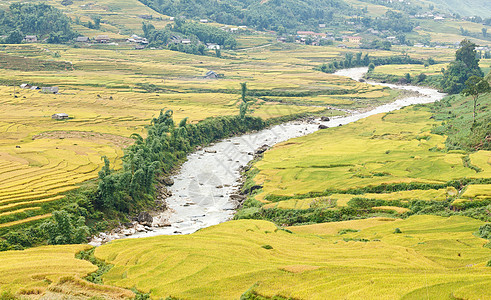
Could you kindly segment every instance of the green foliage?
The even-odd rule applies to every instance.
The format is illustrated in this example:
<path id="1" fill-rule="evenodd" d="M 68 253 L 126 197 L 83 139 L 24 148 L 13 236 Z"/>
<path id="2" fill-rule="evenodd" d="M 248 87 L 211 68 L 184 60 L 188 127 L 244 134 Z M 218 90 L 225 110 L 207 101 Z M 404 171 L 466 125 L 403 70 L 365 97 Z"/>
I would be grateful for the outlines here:
<path id="1" fill-rule="evenodd" d="M 194 36 L 198 38 L 201 42 L 206 43 L 214 43 L 222 46 L 226 49 L 236 49 L 237 43 L 234 37 L 231 33 L 227 32 L 216 27 L 204 24 L 192 22 L 187 22 L 178 18 L 172 28 L 172 30 L 176 32 L 181 33 L 187 36 Z"/>
<path id="2" fill-rule="evenodd" d="M 394 234 L 398 234 L 403 232 L 399 229 L 401 228 L 395 228 L 394 233 Z"/>
<path id="3" fill-rule="evenodd" d="M 475 123 L 477 115 L 477 105 L 478 99 L 480 95 L 485 93 L 489 93 L 491 90 L 490 86 L 487 80 L 481 77 L 475 76 L 471 76 L 465 83 L 465 87 L 462 91 L 463 96 L 472 96 L 473 100 L 473 123 Z"/>
<path id="4" fill-rule="evenodd" d="M 85 224 L 85 218 L 81 216 L 75 216 L 64 210 L 53 212 L 53 218 L 45 222 L 41 225 L 41 229 L 46 232 L 48 239 L 48 243 L 53 245 L 60 244 L 71 244 L 84 243 L 86 242 L 86 238 L 89 234 L 89 228 Z"/>
<path id="5" fill-rule="evenodd" d="M 460 43 L 460 49 L 456 51 L 456 57 L 455 61 L 451 62 L 443 74 L 441 85 L 444 92 L 452 94 L 460 93 L 464 90 L 466 81 L 472 76 L 484 77 L 479 65 L 479 58 L 477 58 L 476 46 L 477 45 L 466 39 Z"/>
<path id="6" fill-rule="evenodd" d="M 252 130 L 262 129 L 266 124 L 261 119 L 246 116 L 242 117 L 238 116 L 210 118 L 196 124 L 187 124 L 181 121 L 180 127 L 176 127 L 172 116 L 172 110 L 161 110 L 160 115 L 152 120 L 151 125 L 147 127 L 147 135 L 145 139 L 136 134 L 132 135 L 135 140 L 134 144 L 126 149 L 123 161 L 123 170 L 116 172 L 110 169 L 109 162 L 105 157 L 105 164 L 99 173 L 99 179 L 98 196 L 94 203 L 96 207 L 124 212 L 131 212 L 138 211 L 144 207 L 152 205 L 155 192 L 155 177 L 162 173 L 168 173 L 192 151 L 198 145 L 203 145 L 228 136 Z"/>
<path id="7" fill-rule="evenodd" d="M 240 1 L 226 0 L 222 1 L 212 0 L 185 1 L 169 0 L 140 0 L 141 2 L 158 11 L 166 15 L 175 16 L 184 15 L 193 18 L 198 18 L 211 19 L 222 24 L 245 25 L 255 27 L 261 30 L 264 29 L 279 30 L 283 31 L 302 27 L 308 27 L 312 28 L 317 27 L 319 23 L 332 23 L 344 21 L 340 15 L 343 12 L 348 15 L 355 13 L 361 14 L 361 10 L 357 10 L 352 8 L 342 1 L 338 0 L 318 0 L 296 1 L 292 0 L 274 1 L 262 1 L 248 0 Z"/>
<path id="8" fill-rule="evenodd" d="M 328 64 L 324 64 L 319 67 L 319 70 L 326 73 L 334 73 L 336 70 L 345 68 L 358 67 L 368 66 L 369 73 L 372 73 L 376 66 L 384 65 L 399 64 L 418 64 L 423 65 L 425 61 L 418 59 L 414 59 L 407 55 L 398 56 L 380 57 L 371 57 L 367 54 L 364 55 L 362 60 L 362 53 L 360 52 L 356 55 L 356 59 L 353 59 L 352 54 L 346 54 L 344 61 L 335 61 Z"/>
<path id="9" fill-rule="evenodd" d="M 13 30 L 12 30 L 6 38 L 5 37 L 4 43 L 11 44 L 18 44 L 22 43 L 24 37 L 21 32 L 17 29 Z"/>
<path id="10" fill-rule="evenodd" d="M 7 43 L 20 43 L 19 38 L 25 35 L 36 35 L 39 37 L 47 36 L 50 43 L 56 43 L 65 42 L 73 38 L 75 34 L 72 30 L 70 24 L 70 19 L 55 7 L 45 4 L 21 3 L 12 3 L 7 11 L 0 10 L 0 34 L 9 34 L 5 41 Z"/>
<path id="11" fill-rule="evenodd" d="M 3 291 L 0 295 L 0 300 L 12 300 L 19 299 L 19 298 L 9 291 Z"/>
<path id="12" fill-rule="evenodd" d="M 430 106 L 436 120 L 442 121 L 442 124 L 432 129 L 433 133 L 439 134 L 447 136 L 446 142 L 446 147 L 450 150 L 463 150 L 467 151 L 486 150 L 491 150 L 491 141 L 488 137 L 491 130 L 491 110 L 487 108 L 491 106 L 491 94 L 485 94 L 479 98 L 479 102 L 478 109 L 479 117 L 473 122 L 473 105 L 472 101 L 460 95 L 454 95 L 446 97 L 439 102 L 434 103 Z M 472 165 L 467 164 L 468 167 L 472 168 Z M 475 171 L 479 171 L 477 168 Z"/>
<path id="13" fill-rule="evenodd" d="M 142 23 L 142 28 L 144 35 L 148 40 L 150 46 L 157 47 L 162 47 L 166 46 L 170 50 L 183 52 L 198 55 L 205 55 L 205 43 L 214 43 L 226 49 L 234 49 L 237 45 L 236 39 L 234 37 L 231 33 L 221 30 L 219 28 L 204 24 L 193 22 L 187 22 L 181 18 L 177 18 L 175 22 L 174 26 L 168 26 L 163 29 L 157 29 L 151 24 Z M 188 37 L 192 43 L 186 45 L 170 39 L 173 36 Z M 221 56 L 219 49 L 215 53 L 217 57 Z"/>
<path id="14" fill-rule="evenodd" d="M 487 223 L 479 227 L 478 232 L 479 237 L 486 239 L 491 240 L 491 223 Z"/>
<path id="15" fill-rule="evenodd" d="M 76 254 L 75 257 L 78 259 L 89 261 L 89 262 L 98 267 L 98 270 L 86 276 L 85 279 L 91 282 L 98 284 L 103 284 L 102 275 L 103 275 L 109 271 L 113 266 L 113 265 L 105 263 L 105 262 L 99 259 L 98 259 L 94 256 L 94 252 L 96 248 L 95 247 L 88 250 L 82 251 Z M 141 299 L 146 299 L 144 298 L 138 298 Z"/>
<path id="16" fill-rule="evenodd" d="M 372 41 L 368 43 L 363 42 L 360 46 L 361 49 L 370 49 L 387 50 L 387 51 L 391 49 L 392 45 L 390 41 L 384 40 L 379 40 L 377 39 Z"/>
<path id="17" fill-rule="evenodd" d="M 355 232 L 359 232 L 361 230 L 351 229 L 343 229 L 339 231 L 338 234 L 339 235 L 343 235 L 349 233 Z"/>
<path id="18" fill-rule="evenodd" d="M 267 250 L 270 250 L 274 248 L 270 245 L 268 244 L 267 244 L 266 245 L 262 245 L 261 247 Z"/>

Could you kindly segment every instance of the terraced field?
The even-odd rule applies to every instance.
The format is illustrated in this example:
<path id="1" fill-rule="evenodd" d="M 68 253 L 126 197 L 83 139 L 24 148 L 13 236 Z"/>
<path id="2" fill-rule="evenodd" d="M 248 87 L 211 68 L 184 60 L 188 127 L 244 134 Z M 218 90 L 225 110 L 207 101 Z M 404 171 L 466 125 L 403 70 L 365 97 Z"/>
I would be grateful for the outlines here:
<path id="1" fill-rule="evenodd" d="M 481 199 L 488 199 L 487 185 L 472 185 L 460 192 L 446 183 L 450 181 L 465 178 L 491 178 L 491 151 L 481 151 L 469 154 L 464 151 L 445 151 L 445 136 L 430 133 L 431 128 L 438 123 L 430 118 L 431 114 L 426 108 L 410 107 L 400 111 L 373 116 L 349 125 L 320 131 L 311 135 L 291 140 L 277 145 L 271 150 L 265 153 L 264 158 L 254 165 L 259 171 L 254 180 L 264 188 L 255 198 L 265 203 L 265 208 L 277 208 L 304 209 L 318 206 L 337 207 L 346 206 L 349 200 L 359 197 L 378 200 L 393 201 L 409 201 L 413 200 L 442 201 L 450 198 Z M 386 191 L 384 187 L 398 185 L 414 185 L 406 188 Z M 470 164 L 465 163 L 468 155 Z"/>
<path id="2" fill-rule="evenodd" d="M 415 216 L 405 220 L 381 218 L 287 228 L 294 233 L 278 229 L 272 222 L 245 220 L 228 222 L 185 236 L 163 236 L 138 240 L 120 240 L 96 249 L 96 256 L 116 265 L 104 276 L 105 284 L 136 288 L 149 293 L 155 298 L 171 296 L 181 299 L 208 299 L 212 294 L 215 299 L 237 299 L 246 292 L 268 297 L 279 296 L 298 299 L 323 299 L 343 297 L 349 299 L 420 299 L 429 295 L 430 299 L 441 299 L 452 295 L 467 299 L 483 299 L 491 296 L 485 287 L 491 285 L 491 270 L 484 266 L 491 256 L 491 249 L 482 247 L 487 242 L 472 235 L 482 223 L 473 219 L 462 217 L 445 218 L 432 216 Z M 393 234 L 395 228 L 400 228 L 402 234 Z M 351 228 L 343 235 L 338 232 Z"/>
<path id="3" fill-rule="evenodd" d="M 0 177 L 5 179 L 0 185 L 0 223 L 4 227 L 48 215 L 50 205 L 61 198 L 63 193 L 75 188 L 84 181 L 95 177 L 102 164 L 101 156 L 107 156 L 117 170 L 124 148 L 133 142 L 128 137 L 133 133 L 145 135 L 144 127 L 162 108 L 173 109 L 176 121 L 188 116 L 192 123 L 213 116 L 237 114 L 240 95 L 240 82 L 246 81 L 252 98 L 255 102 L 252 107 L 254 115 L 267 119 L 301 113 L 322 112 L 327 115 L 337 115 L 339 111 L 325 111 L 327 107 L 363 109 L 391 101 L 400 95 L 386 88 L 362 83 L 313 70 L 322 61 L 345 55 L 340 49 L 275 44 L 270 47 L 234 53 L 227 58 L 220 59 L 209 56 L 197 56 L 165 50 L 134 51 L 130 45 L 77 48 L 61 45 L 5 45 L 1 47 L 6 56 L 27 59 L 31 62 L 69 63 L 72 68 L 40 71 L 31 67 L 18 70 L 0 69 L 0 81 L 6 86 L 0 86 Z M 60 94 L 46 94 L 18 88 L 20 82 L 41 86 L 59 86 Z M 203 75 L 210 69 L 224 74 L 225 78 L 218 80 L 203 79 Z M 67 113 L 71 119 L 60 121 L 50 119 L 54 113 Z"/>
<path id="4" fill-rule="evenodd" d="M 114 287 L 97 285 L 84 280 L 83 278 L 89 273 L 96 271 L 98 268 L 89 262 L 74 258 L 75 254 L 91 247 L 86 245 L 72 245 L 68 246 L 46 246 L 20 251 L 14 251 L 2 252 L 0 256 L 0 295 L 5 298 L 8 295 L 2 293 L 16 294 L 17 296 L 38 298 L 42 296 L 46 298 L 53 299 L 69 298 L 74 299 L 86 299 L 92 297 L 104 297 L 104 299 L 127 299 L 134 296 L 133 292 L 127 290 Z"/>

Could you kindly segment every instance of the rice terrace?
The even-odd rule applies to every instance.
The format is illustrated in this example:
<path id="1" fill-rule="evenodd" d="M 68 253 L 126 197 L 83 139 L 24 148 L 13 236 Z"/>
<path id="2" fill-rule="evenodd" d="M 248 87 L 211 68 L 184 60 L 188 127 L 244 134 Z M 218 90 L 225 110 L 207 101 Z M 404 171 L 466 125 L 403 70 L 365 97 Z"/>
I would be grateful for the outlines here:
<path id="1" fill-rule="evenodd" d="M 318 0 L 233 1 L 117 0 L 4 0 L 0 4 L 0 299 L 251 299 L 491 299 L 491 6 L 485 0 L 454 1 Z"/>

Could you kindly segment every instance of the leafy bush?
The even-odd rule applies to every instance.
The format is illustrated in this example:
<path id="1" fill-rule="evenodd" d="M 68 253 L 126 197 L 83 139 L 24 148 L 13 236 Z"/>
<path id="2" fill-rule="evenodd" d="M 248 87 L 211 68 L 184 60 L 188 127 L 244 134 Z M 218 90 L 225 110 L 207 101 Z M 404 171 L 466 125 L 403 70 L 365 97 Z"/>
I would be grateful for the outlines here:
<path id="1" fill-rule="evenodd" d="M 81 216 L 77 217 L 63 210 L 59 211 L 53 211 L 53 218 L 47 221 L 41 225 L 42 230 L 45 231 L 48 237 L 48 244 L 71 244 L 84 243 L 86 242 L 86 238 L 89 234 L 89 228 L 85 224 L 85 218 Z"/>
<path id="2" fill-rule="evenodd" d="M 479 227 L 478 234 L 480 237 L 486 239 L 491 240 L 491 223 L 487 223 Z"/>

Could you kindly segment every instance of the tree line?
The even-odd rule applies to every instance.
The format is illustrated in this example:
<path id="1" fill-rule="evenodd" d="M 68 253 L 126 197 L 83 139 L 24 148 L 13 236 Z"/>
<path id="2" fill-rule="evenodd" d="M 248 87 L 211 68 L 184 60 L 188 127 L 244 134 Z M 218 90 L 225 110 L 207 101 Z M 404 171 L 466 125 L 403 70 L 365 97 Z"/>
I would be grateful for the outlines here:
<path id="1" fill-rule="evenodd" d="M 327 64 L 322 64 L 318 69 L 323 72 L 328 73 L 333 73 L 337 70 L 340 69 L 358 67 L 369 67 L 369 70 L 373 70 L 375 66 L 383 65 L 398 64 L 420 64 L 422 65 L 427 64 L 431 65 L 437 62 L 433 59 L 424 60 L 412 58 L 408 55 L 395 56 L 383 57 L 371 57 L 367 54 L 363 55 L 363 53 L 359 52 L 355 54 L 348 52 L 345 55 L 344 60 L 334 61 Z"/>
<path id="2" fill-rule="evenodd" d="M 187 22 L 181 18 L 176 18 L 174 25 L 169 25 L 163 29 L 157 29 L 151 24 L 142 23 L 142 29 L 145 37 L 149 41 L 149 45 L 153 47 L 162 47 L 164 46 L 171 50 L 183 52 L 191 54 L 201 55 L 205 55 L 207 48 L 204 44 L 209 43 L 216 44 L 225 49 L 235 49 L 237 45 L 237 42 L 234 36 L 230 33 L 213 26 L 203 24 L 194 22 Z M 182 44 L 179 39 L 183 37 L 189 38 L 192 42 L 189 44 Z"/>
<path id="3" fill-rule="evenodd" d="M 7 36 L 2 42 L 16 44 L 21 43 L 26 35 L 35 35 L 39 38 L 46 38 L 48 43 L 56 43 L 65 42 L 72 39 L 76 36 L 70 25 L 70 19 L 66 16 L 58 9 L 52 6 L 46 4 L 20 3 L 12 3 L 7 10 L 0 9 L 0 34 Z"/>
<path id="4" fill-rule="evenodd" d="M 345 15 L 362 14 L 362 10 L 351 7 L 341 0 L 308 0 L 304 1 L 286 0 L 273 0 L 267 1 L 245 0 L 241 1 L 227 0 L 203 0 L 189 1 L 167 0 L 139 0 L 144 4 L 152 8 L 161 13 L 171 16 L 186 16 L 190 18 L 199 18 L 210 19 L 222 24 L 243 25 L 254 27 L 260 30 L 272 30 L 279 31 L 290 30 L 290 31 L 301 28 L 317 28 L 320 23 L 330 24 L 344 21 L 341 15 Z"/>

